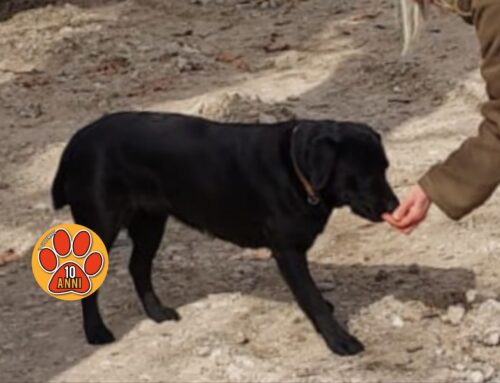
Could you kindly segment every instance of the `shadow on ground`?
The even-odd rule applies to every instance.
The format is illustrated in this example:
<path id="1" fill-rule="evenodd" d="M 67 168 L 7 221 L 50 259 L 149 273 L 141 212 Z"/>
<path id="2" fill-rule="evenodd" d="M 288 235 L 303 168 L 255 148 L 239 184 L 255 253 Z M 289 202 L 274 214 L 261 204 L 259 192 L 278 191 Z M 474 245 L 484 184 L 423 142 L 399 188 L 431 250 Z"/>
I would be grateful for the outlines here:
<path id="1" fill-rule="evenodd" d="M 14 381 L 46 381 L 98 349 L 85 343 L 83 334 L 79 302 L 62 302 L 48 297 L 35 285 L 31 273 L 30 258 L 27 254 L 21 264 L 13 264 L 2 270 L 7 274 L 2 278 L 10 293 L 3 296 L 1 304 L 2 322 L 12 332 L 16 333 L 16 344 L 3 344 L 2 356 L 7 356 L 19 347 L 27 350 L 20 357 L 26 361 L 23 370 L 11 370 L 10 365 L 0 365 L 3 375 Z M 247 256 L 234 257 L 240 250 L 194 233 L 197 242 L 188 241 L 184 242 L 170 241 L 169 245 L 178 250 L 160 253 L 155 263 L 154 280 L 158 294 L 166 305 L 180 307 L 200 300 L 211 294 L 238 292 L 266 299 L 295 304 L 272 259 L 255 258 L 250 252 Z M 406 266 L 391 266 L 381 265 L 367 266 L 359 264 L 350 265 L 320 264 L 311 261 L 310 266 L 315 279 L 326 298 L 335 303 L 337 317 L 344 321 L 364 308 L 390 294 L 400 301 L 419 301 L 430 307 L 443 309 L 454 303 L 463 302 L 466 291 L 475 288 L 475 275 L 469 270 L 458 268 L 446 269 L 423 267 L 416 271 Z M 145 317 L 141 310 L 127 270 L 129 246 L 118 246 L 111 256 L 110 272 L 100 297 L 104 320 L 119 339 L 127 333 Z M 191 254 L 199 247 L 203 248 L 204 257 Z M 55 321 L 46 320 L 46 315 Z M 18 332 L 18 327 L 22 327 L 22 333 Z"/>

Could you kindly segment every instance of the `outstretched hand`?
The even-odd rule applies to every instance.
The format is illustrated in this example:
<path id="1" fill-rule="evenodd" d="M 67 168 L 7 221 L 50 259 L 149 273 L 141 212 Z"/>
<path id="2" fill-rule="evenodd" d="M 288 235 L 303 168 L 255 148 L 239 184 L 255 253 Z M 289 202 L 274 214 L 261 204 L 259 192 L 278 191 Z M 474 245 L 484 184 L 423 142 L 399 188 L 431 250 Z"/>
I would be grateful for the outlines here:
<path id="1" fill-rule="evenodd" d="M 418 185 L 416 185 L 411 188 L 398 208 L 391 214 L 384 214 L 383 219 L 392 226 L 404 234 L 410 234 L 426 217 L 431 205 L 431 201 L 423 189 Z"/>

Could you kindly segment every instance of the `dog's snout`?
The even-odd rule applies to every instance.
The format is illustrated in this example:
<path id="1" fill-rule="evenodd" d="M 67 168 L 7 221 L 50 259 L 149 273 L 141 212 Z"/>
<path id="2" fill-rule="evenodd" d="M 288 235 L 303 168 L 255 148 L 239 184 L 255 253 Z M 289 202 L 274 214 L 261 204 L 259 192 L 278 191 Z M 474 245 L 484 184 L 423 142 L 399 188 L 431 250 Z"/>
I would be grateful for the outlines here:
<path id="1" fill-rule="evenodd" d="M 391 198 L 387 203 L 386 208 L 386 212 L 388 213 L 392 213 L 396 210 L 399 205 L 399 203 L 398 199 L 394 197 L 395 198 Z"/>

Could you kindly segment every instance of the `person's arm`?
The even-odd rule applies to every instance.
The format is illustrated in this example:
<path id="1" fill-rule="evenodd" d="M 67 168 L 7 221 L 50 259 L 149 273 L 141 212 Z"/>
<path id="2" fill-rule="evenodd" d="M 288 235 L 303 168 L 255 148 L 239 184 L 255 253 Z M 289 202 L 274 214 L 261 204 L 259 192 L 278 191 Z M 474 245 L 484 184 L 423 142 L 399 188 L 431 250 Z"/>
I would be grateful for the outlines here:
<path id="1" fill-rule="evenodd" d="M 460 219 L 485 202 L 500 183 L 500 0 L 473 0 L 473 19 L 480 43 L 483 62 L 481 70 L 487 86 L 489 101 L 485 103 L 482 109 L 484 120 L 479 129 L 478 135 L 465 141 L 458 150 L 451 154 L 446 161 L 431 168 L 413 188 L 392 217 L 383 217 L 395 227 L 405 232 L 410 232 L 425 218 L 430 205 L 430 200 L 434 203 L 449 217 L 456 220 Z"/>

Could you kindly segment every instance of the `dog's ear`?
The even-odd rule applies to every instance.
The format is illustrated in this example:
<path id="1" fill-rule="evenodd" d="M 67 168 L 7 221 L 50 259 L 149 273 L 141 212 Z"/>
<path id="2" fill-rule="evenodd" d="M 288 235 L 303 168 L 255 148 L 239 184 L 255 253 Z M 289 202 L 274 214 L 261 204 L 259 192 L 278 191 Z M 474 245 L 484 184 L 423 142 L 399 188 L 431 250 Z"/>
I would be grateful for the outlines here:
<path id="1" fill-rule="evenodd" d="M 338 125 L 332 122 L 309 121 L 307 122 L 301 122 L 295 129 L 292 139 L 292 153 L 299 169 L 310 183 L 315 191 L 320 191 L 326 186 L 333 172 L 337 156 L 338 145 L 340 142 L 340 137 Z"/>

